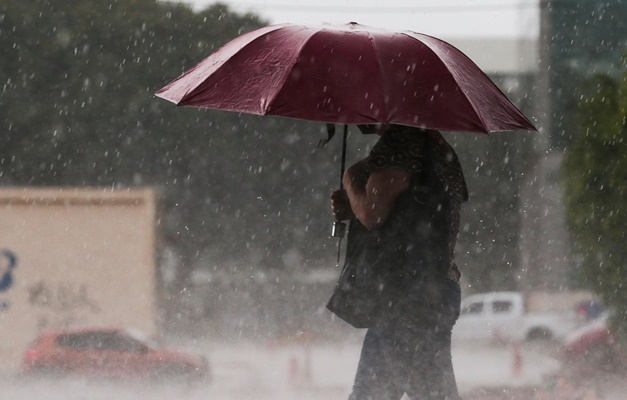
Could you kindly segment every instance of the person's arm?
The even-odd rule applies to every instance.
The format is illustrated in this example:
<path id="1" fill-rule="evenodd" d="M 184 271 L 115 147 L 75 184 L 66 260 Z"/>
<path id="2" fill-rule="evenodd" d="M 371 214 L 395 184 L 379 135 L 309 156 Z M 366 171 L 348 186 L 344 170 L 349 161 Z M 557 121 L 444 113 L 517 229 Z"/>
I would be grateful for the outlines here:
<path id="1" fill-rule="evenodd" d="M 398 197 L 409 188 L 412 172 L 391 168 L 375 170 L 368 176 L 367 180 L 363 180 L 365 162 L 363 161 L 349 167 L 343 178 L 343 182 L 352 212 L 359 221 L 369 230 L 375 229 L 384 224 L 392 211 Z"/>
<path id="2" fill-rule="evenodd" d="M 347 193 L 345 189 L 341 189 L 332 192 L 331 197 L 331 206 L 332 212 L 336 220 L 339 221 L 351 219 L 355 217 L 355 215 L 352 209 Z M 350 176 L 350 181 L 358 181 L 360 185 L 365 186 L 368 176 L 365 170 L 367 159 L 368 158 L 361 160 L 349 167 L 342 178 L 344 183 L 347 178 L 345 177 Z"/>

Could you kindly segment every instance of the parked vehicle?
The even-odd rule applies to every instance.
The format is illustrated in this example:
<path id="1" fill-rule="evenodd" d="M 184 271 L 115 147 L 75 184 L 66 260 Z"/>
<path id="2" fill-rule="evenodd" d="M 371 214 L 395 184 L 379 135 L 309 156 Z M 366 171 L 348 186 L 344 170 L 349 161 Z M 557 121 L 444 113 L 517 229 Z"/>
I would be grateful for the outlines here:
<path id="1" fill-rule="evenodd" d="M 578 379 L 589 379 L 595 376 L 602 376 L 606 377 L 612 374 L 624 375 L 627 370 L 627 346 L 612 333 L 609 327 L 610 312 L 606 311 L 596 318 L 570 333 L 563 341 L 561 354 L 564 367 L 570 374 Z"/>
<path id="2" fill-rule="evenodd" d="M 207 377 L 209 372 L 208 363 L 203 357 L 178 350 L 172 350 L 161 348 L 136 331 L 116 328 L 88 328 L 51 331 L 41 334 L 25 352 L 23 358 L 22 370 L 25 375 L 84 376 L 99 378 L 142 379 L 182 378 L 193 380 Z"/>
<path id="3" fill-rule="evenodd" d="M 615 343 L 615 339 L 611 333 L 607 325 L 609 313 L 605 312 L 599 317 L 572 332 L 564 338 L 563 347 L 563 354 L 566 359 L 573 360 L 583 359 L 587 357 L 595 357 L 599 355 L 611 353 L 611 349 Z"/>
<path id="4" fill-rule="evenodd" d="M 576 327 L 578 323 L 575 313 L 574 307 L 563 311 L 534 311 L 528 309 L 528 301 L 522 293 L 516 292 L 491 292 L 469 296 L 462 301 L 461 314 L 453 330 L 453 340 L 491 340 L 514 341 L 562 338 Z"/>

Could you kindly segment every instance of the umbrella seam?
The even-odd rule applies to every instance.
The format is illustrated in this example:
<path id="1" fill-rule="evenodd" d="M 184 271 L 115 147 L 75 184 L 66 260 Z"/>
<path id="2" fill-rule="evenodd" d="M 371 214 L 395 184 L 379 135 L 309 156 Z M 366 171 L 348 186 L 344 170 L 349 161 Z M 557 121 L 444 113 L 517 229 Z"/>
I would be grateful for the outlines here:
<path id="1" fill-rule="evenodd" d="M 186 105 L 185 103 L 190 101 L 194 96 L 198 95 L 202 91 L 198 89 L 202 86 L 202 84 L 208 80 L 210 76 L 209 74 L 198 84 L 192 89 L 187 92 L 182 98 L 189 96 L 188 100 L 179 102 L 181 103 L 176 103 L 176 105 Z M 251 45 L 252 43 L 256 42 L 267 35 L 276 31 L 290 24 L 276 24 L 278 25 L 269 26 L 265 28 L 274 28 L 269 30 L 261 35 L 254 38 L 244 46 L 240 50 Z M 224 62 L 211 74 L 212 75 L 225 68 L 228 62 Z M 193 67 L 193 69 L 198 68 L 203 61 L 203 59 L 200 63 Z M 228 45 L 228 42 L 222 46 L 217 50 L 219 50 Z M 177 80 L 182 78 L 187 74 L 184 74 L 175 80 Z M 230 110 L 233 111 L 238 111 L 236 110 Z"/>
<path id="2" fill-rule="evenodd" d="M 285 83 L 291 74 L 292 70 L 297 63 L 304 49 L 309 42 L 320 30 L 316 30 L 303 42 L 303 44 L 298 51 L 293 63 L 291 63 L 290 67 L 287 69 L 288 73 L 286 73 L 280 85 L 280 89 L 276 91 L 272 97 L 267 103 L 267 107 L 265 107 L 264 114 L 265 115 L 267 111 L 271 109 L 275 100 L 282 91 L 283 91 Z"/>
<path id="3" fill-rule="evenodd" d="M 390 121 L 390 117 L 385 100 L 385 93 L 387 93 L 386 89 L 386 82 L 384 78 L 383 69 L 381 61 L 377 55 L 377 47 L 374 38 L 369 31 L 366 31 L 374 53 L 375 58 L 379 67 L 379 74 L 381 82 L 381 86 L 383 89 L 382 93 L 383 95 L 383 99 L 382 104 L 384 108 L 384 114 L 386 117 L 386 121 Z"/>

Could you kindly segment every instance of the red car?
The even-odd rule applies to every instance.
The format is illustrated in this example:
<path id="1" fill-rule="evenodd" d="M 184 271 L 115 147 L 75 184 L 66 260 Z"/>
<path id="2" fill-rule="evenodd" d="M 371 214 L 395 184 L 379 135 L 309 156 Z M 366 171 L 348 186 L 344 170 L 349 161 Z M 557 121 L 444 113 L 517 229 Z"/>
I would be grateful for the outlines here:
<path id="1" fill-rule="evenodd" d="M 606 313 L 572 332 L 565 338 L 563 345 L 563 352 L 566 359 L 572 360 L 576 360 L 588 357 L 597 353 L 603 352 L 607 352 L 615 342 L 614 338 L 610 332 L 607 325 L 608 318 L 608 314 Z"/>
<path id="2" fill-rule="evenodd" d="M 600 371 L 611 371 L 624 370 L 627 366 L 627 347 L 613 335 L 608 326 L 610 313 L 605 311 L 602 315 L 576 330 L 571 333 L 566 339 L 562 346 L 564 360 L 569 367 L 581 370 L 592 369 Z"/>
<path id="3" fill-rule="evenodd" d="M 189 354 L 176 350 L 160 349 L 138 333 L 131 330 L 112 328 L 87 328 L 52 331 L 41 334 L 26 351 L 23 358 L 23 373 L 28 374 L 42 374 L 58 376 L 86 376 L 100 378 L 147 378 L 151 379 L 172 378 L 183 378 L 189 380 L 206 378 L 209 372 L 207 360 L 202 357 Z"/>

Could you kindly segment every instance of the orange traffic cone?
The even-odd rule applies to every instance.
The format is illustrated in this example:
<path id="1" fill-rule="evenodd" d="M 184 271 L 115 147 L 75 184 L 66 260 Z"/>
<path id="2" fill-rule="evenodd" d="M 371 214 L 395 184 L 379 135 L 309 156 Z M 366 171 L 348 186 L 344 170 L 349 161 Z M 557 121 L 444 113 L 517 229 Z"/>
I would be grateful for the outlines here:
<path id="1" fill-rule="evenodd" d="M 292 356 L 289 361 L 288 370 L 288 384 L 291 386 L 297 386 L 299 382 L 300 374 L 298 361 L 296 357 Z"/>
<path id="2" fill-rule="evenodd" d="M 521 376 L 522 372 L 522 357 L 520 349 L 520 345 L 517 343 L 513 343 L 512 348 L 513 357 L 512 368 L 512 375 L 516 377 L 517 377 Z"/>

